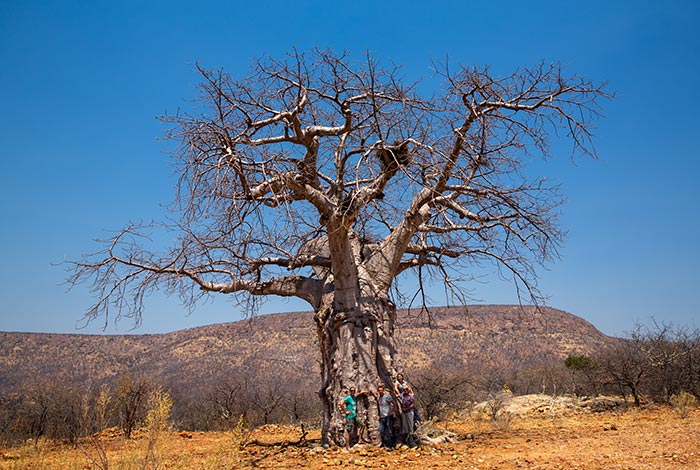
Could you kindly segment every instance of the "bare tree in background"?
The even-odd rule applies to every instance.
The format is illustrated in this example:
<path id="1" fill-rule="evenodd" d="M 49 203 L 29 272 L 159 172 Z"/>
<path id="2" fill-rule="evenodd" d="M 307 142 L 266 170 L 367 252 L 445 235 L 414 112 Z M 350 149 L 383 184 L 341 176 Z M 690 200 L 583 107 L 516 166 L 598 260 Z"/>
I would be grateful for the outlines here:
<path id="1" fill-rule="evenodd" d="M 226 72 L 198 69 L 203 79 L 194 111 L 163 118 L 171 127 L 169 137 L 180 144 L 174 152 L 180 181 L 174 204 L 175 222 L 154 226 L 128 226 L 104 242 L 104 250 L 71 264 L 70 284 L 90 283 L 97 299 L 87 318 L 129 315 L 139 321 L 145 296 L 157 289 L 178 294 L 189 307 L 211 293 L 229 294 L 246 303 L 271 295 L 299 297 L 314 308 L 321 355 L 324 441 L 341 443 L 344 419 L 337 405 L 348 386 L 367 389 L 380 379 L 388 383 L 395 368 L 396 349 L 394 339 L 396 276 L 413 270 L 420 281 L 419 299 L 427 282 L 436 281 L 446 286 L 452 301 L 461 302 L 467 274 L 483 263 L 494 262 L 527 301 L 539 302 L 535 267 L 556 257 L 561 235 L 555 221 L 562 196 L 546 180 L 528 177 L 523 167 L 529 157 L 545 155 L 553 137 L 567 136 L 575 154 L 592 155 L 591 123 L 598 115 L 598 101 L 609 96 L 602 86 L 568 74 L 558 65 L 541 64 L 498 79 L 487 69 L 437 65 L 441 86 L 435 96 L 423 97 L 415 84 L 404 82 L 399 69 L 383 66 L 369 55 L 358 61 L 347 55 L 318 50 L 255 62 L 249 76 L 236 80 Z M 150 230 L 161 228 L 176 238 L 170 250 L 148 251 Z"/>

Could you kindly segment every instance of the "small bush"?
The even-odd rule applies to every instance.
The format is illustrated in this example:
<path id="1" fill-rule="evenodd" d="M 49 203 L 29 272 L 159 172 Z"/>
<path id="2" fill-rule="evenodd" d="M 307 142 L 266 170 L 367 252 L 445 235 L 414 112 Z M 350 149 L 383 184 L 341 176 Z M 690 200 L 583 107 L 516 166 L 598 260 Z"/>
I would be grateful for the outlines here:
<path id="1" fill-rule="evenodd" d="M 163 433 L 170 431 L 170 426 L 169 421 L 171 417 L 171 412 L 173 401 L 168 393 L 159 388 L 152 390 L 148 399 L 148 408 L 144 422 L 144 427 L 148 436 L 148 443 L 144 467 L 158 468 L 160 460 L 157 445 Z"/>
<path id="2" fill-rule="evenodd" d="M 495 428 L 504 431 L 509 429 L 513 415 L 505 409 L 507 402 L 511 395 L 506 392 L 497 392 L 499 393 L 489 395 L 489 399 L 486 402 L 486 412 Z"/>
<path id="3" fill-rule="evenodd" d="M 697 400 L 695 396 L 685 391 L 682 391 L 677 394 L 672 395 L 669 400 L 674 409 L 679 415 L 681 418 L 686 419 L 689 414 L 690 408 L 697 406 Z"/>

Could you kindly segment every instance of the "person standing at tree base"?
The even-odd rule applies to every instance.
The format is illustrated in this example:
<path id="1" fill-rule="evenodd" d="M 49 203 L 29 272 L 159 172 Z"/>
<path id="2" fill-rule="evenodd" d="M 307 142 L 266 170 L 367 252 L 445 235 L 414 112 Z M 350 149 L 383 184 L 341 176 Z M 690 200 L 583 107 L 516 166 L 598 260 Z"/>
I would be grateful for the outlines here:
<path id="1" fill-rule="evenodd" d="M 379 430 L 382 442 L 382 446 L 388 448 L 394 448 L 396 444 L 396 437 L 394 431 L 394 419 L 396 408 L 394 399 L 388 390 L 380 383 L 377 388 L 377 400 L 379 411 Z"/>
<path id="2" fill-rule="evenodd" d="M 359 425 L 357 421 L 357 398 L 369 394 L 367 391 L 362 391 L 356 394 L 356 387 L 350 387 L 348 395 L 341 401 L 340 406 L 341 410 L 345 412 L 345 431 L 344 436 L 346 449 L 350 449 L 353 436 L 357 433 L 358 435 L 358 440 L 364 442 L 364 435 L 365 427 L 364 423 Z"/>
<path id="3" fill-rule="evenodd" d="M 400 402 L 402 399 L 403 391 L 404 387 L 409 387 L 410 385 L 406 380 L 403 373 L 398 373 L 395 380 L 394 385 L 394 391 L 395 395 Z M 416 406 L 415 405 L 415 395 L 412 391 L 414 398 L 413 419 L 415 428 L 423 421 Z"/>
<path id="4" fill-rule="evenodd" d="M 415 430 L 414 425 L 414 412 L 415 400 L 410 386 L 407 385 L 403 387 L 401 399 L 401 435 L 403 442 L 412 447 L 413 438 L 413 434 Z"/>

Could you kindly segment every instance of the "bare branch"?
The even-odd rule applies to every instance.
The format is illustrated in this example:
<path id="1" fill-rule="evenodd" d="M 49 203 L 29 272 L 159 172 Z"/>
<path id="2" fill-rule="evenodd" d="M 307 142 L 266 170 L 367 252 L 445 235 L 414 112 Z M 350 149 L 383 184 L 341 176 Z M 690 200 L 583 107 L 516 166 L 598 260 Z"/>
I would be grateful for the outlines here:
<path id="1" fill-rule="evenodd" d="M 315 49 L 307 53 L 294 52 L 281 59 L 265 58 L 255 61 L 248 77 L 235 79 L 222 70 L 210 71 L 196 65 L 202 79 L 196 108 L 162 119 L 171 126 L 167 136 L 180 144 L 174 152 L 179 176 L 176 199 L 171 207 L 176 221 L 153 227 L 162 229 L 153 239 L 173 238 L 170 250 L 147 249 L 142 227 L 130 226 L 104 242 L 105 249 L 71 264 L 70 284 L 90 283 L 98 301 L 87 316 L 94 317 L 112 310 L 139 320 L 142 299 L 156 288 L 178 294 L 190 306 L 208 292 L 232 294 L 244 300 L 272 294 L 301 297 L 318 308 L 324 285 L 326 300 L 341 311 L 370 296 L 386 296 L 399 273 L 416 268 L 442 278 L 448 289 L 467 289 L 447 272 L 453 268 L 465 271 L 486 261 L 500 267 L 523 293 L 537 302 L 536 266 L 556 258 L 564 235 L 557 227 L 557 211 L 563 199 L 556 186 L 526 177 L 525 167 L 530 156 L 548 156 L 552 140 L 561 135 L 572 144 L 572 154 L 595 156 L 592 140 L 593 123 L 600 115 L 599 101 L 611 97 L 604 87 L 565 73 L 561 65 L 541 63 L 501 79 L 487 69 L 438 67 L 438 75 L 444 80 L 443 97 L 421 97 L 415 83 L 405 83 L 396 67 L 385 67 L 369 55 L 356 62 L 347 54 Z"/>

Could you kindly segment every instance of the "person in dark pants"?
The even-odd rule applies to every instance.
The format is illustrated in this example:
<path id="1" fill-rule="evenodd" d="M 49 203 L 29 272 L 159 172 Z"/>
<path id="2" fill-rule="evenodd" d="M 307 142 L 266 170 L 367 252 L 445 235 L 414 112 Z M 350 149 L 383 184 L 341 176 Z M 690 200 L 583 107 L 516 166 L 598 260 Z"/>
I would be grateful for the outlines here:
<path id="1" fill-rule="evenodd" d="M 396 438 L 394 432 L 394 418 L 396 411 L 396 407 L 394 399 L 389 390 L 385 389 L 384 384 L 379 384 L 377 388 L 377 397 L 376 395 L 379 411 L 379 430 L 382 442 L 382 446 L 388 448 L 394 448 L 396 444 Z"/>

